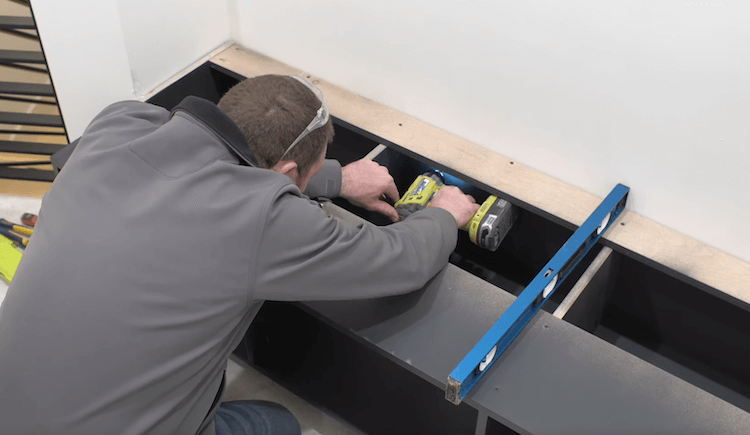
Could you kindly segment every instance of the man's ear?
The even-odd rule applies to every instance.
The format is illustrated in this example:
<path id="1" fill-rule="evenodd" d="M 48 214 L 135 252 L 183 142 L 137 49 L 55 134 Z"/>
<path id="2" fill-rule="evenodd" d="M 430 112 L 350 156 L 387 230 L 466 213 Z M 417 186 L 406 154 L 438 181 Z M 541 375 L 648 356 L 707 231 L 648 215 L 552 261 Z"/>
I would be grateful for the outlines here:
<path id="1" fill-rule="evenodd" d="M 279 162 L 270 169 L 279 173 L 287 176 L 295 182 L 296 182 L 299 176 L 297 163 L 293 160 L 284 160 Z"/>

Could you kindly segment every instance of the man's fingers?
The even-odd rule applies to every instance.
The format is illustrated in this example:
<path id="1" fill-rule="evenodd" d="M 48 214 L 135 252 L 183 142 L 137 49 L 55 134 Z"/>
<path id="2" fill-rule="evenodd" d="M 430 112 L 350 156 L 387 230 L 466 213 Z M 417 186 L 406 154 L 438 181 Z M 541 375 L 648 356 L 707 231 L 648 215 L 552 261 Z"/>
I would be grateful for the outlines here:
<path id="1" fill-rule="evenodd" d="M 394 181 L 387 168 L 381 165 L 376 162 L 372 161 L 372 164 L 377 174 L 377 179 L 374 183 L 374 185 L 381 186 L 381 193 L 385 195 L 394 202 L 398 201 L 400 198 L 399 193 Z"/>
<path id="2" fill-rule="evenodd" d="M 387 197 L 391 199 L 394 203 L 400 199 L 400 196 L 397 188 L 395 184 L 391 178 L 390 184 L 391 185 L 387 186 L 386 191 L 384 192 Z"/>
<path id="3" fill-rule="evenodd" d="M 381 201 L 376 201 L 378 202 L 373 203 L 370 210 L 380 213 L 388 217 L 395 222 L 399 220 L 398 214 L 394 207 L 385 202 Z"/>

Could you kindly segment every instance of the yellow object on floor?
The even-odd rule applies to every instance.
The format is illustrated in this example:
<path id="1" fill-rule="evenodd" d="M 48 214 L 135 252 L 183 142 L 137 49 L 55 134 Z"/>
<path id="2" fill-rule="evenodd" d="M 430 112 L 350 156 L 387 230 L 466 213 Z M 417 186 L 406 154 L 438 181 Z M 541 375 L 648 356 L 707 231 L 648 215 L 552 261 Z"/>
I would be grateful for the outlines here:
<path id="1" fill-rule="evenodd" d="M 10 283 L 20 262 L 22 255 L 16 248 L 15 244 L 10 240 L 4 236 L 0 236 L 0 276 L 5 282 Z"/>
<path id="2" fill-rule="evenodd" d="M 6 220 L 1 218 L 0 219 L 0 226 L 11 230 L 16 233 L 26 236 L 31 236 L 33 233 L 33 229 L 25 227 Z"/>

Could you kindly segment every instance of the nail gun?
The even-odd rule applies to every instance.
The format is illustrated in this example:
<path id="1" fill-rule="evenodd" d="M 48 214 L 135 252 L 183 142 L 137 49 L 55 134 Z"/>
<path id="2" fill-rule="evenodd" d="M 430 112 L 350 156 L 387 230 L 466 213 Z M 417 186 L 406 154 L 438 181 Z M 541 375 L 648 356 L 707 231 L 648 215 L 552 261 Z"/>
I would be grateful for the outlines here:
<path id="1" fill-rule="evenodd" d="M 517 216 L 517 208 L 505 200 L 490 195 L 484 202 L 466 225 L 460 228 L 468 232 L 471 242 L 483 248 L 495 252 L 513 224 Z M 429 171 L 417 177 L 405 193 L 394 205 L 399 215 L 403 219 L 415 212 L 426 208 L 430 203 L 433 197 L 445 184 L 443 176 L 437 171 Z"/>

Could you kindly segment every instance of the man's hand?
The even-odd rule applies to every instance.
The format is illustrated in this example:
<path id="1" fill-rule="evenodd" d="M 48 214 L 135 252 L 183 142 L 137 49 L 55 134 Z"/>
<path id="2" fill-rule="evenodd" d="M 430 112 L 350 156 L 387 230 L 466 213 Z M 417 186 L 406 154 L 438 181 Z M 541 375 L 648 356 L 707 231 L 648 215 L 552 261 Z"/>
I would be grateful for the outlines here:
<path id="1" fill-rule="evenodd" d="M 458 228 L 464 226 L 478 210 L 480 205 L 476 203 L 475 199 L 469 195 L 465 194 L 455 186 L 443 186 L 435 195 L 428 207 L 432 207 L 441 208 L 451 213 L 454 217 L 457 223 Z"/>
<path id="2" fill-rule="evenodd" d="M 386 215 L 394 222 L 398 221 L 399 217 L 394 207 L 381 199 L 384 195 L 396 202 L 399 198 L 399 193 L 392 177 L 386 168 L 371 160 L 363 159 L 342 167 L 342 179 L 340 196 L 357 206 Z"/>

